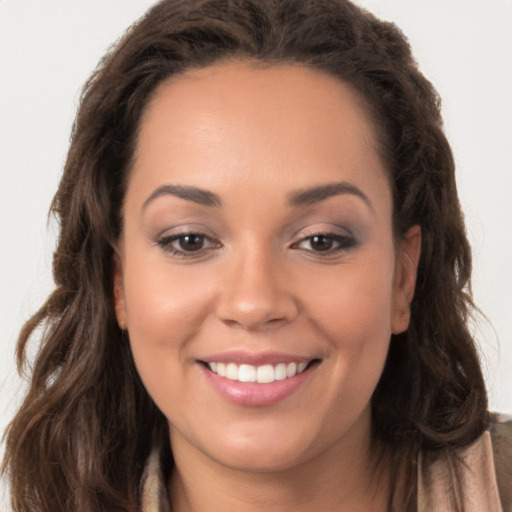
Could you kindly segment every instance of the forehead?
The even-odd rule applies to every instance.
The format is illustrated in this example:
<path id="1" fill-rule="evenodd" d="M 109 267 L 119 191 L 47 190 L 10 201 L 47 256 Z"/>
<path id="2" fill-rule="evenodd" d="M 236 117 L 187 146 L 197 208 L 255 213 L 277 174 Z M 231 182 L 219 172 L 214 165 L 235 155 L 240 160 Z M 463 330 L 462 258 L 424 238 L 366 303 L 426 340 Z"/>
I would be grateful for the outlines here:
<path id="1" fill-rule="evenodd" d="M 259 181 L 263 188 L 273 185 L 281 178 L 294 180 L 296 188 L 345 178 L 336 175 L 340 169 L 349 170 L 356 176 L 359 187 L 377 176 L 380 182 L 387 179 L 379 154 L 375 131 L 358 94 L 351 86 L 326 73 L 299 65 L 263 65 L 249 61 L 228 61 L 184 73 L 162 83 L 154 94 L 142 118 L 136 150 L 133 180 L 139 181 L 143 173 L 145 184 L 158 174 L 160 180 L 181 181 L 201 186 L 212 181 L 236 182 L 251 181 L 251 186 L 257 187 Z M 165 169 L 167 177 L 157 172 Z"/>
<path id="2" fill-rule="evenodd" d="M 339 118 L 345 125 L 350 124 L 352 130 L 358 130 L 362 136 L 371 139 L 376 139 L 373 125 L 366 113 L 367 108 L 358 92 L 349 84 L 329 73 L 300 64 L 266 64 L 258 61 L 244 60 L 227 60 L 202 68 L 189 70 L 166 80 L 157 88 L 143 115 L 142 123 L 160 118 L 159 113 L 167 117 L 172 110 L 176 116 L 183 118 L 190 116 L 192 121 L 200 114 L 206 119 L 211 114 L 222 112 L 223 116 L 228 116 L 229 112 L 251 116 L 251 120 L 264 119 L 264 115 L 273 114 L 268 119 L 286 116 L 291 128 L 294 120 L 308 121 L 316 124 L 328 120 L 331 124 L 333 110 L 344 113 Z"/>

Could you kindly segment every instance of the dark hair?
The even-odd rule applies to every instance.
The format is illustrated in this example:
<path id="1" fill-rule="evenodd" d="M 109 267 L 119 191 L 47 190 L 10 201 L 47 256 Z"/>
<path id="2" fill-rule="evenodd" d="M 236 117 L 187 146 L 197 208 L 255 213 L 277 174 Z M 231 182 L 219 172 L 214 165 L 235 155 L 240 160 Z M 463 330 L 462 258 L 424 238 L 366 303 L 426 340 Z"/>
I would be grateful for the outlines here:
<path id="1" fill-rule="evenodd" d="M 374 122 L 393 191 L 395 235 L 398 241 L 413 224 L 422 226 L 422 249 L 408 332 L 392 337 L 386 366 L 372 400 L 374 442 L 388 448 L 392 485 L 403 490 L 403 510 L 414 509 L 418 453 L 422 451 L 426 465 L 440 456 L 447 457 L 457 472 L 457 454 L 483 432 L 487 423 L 487 399 L 475 345 L 466 323 L 473 307 L 468 290 L 471 268 L 471 258 L 456 190 L 453 158 L 442 128 L 439 99 L 433 87 L 418 70 L 406 39 L 395 25 L 380 20 L 345 0 L 162 0 L 137 22 L 104 58 L 84 88 L 62 180 L 50 209 L 60 221 L 60 235 L 52 266 L 56 288 L 39 311 L 25 324 L 18 341 L 18 364 L 21 369 L 26 361 L 26 345 L 33 332 L 43 333 L 41 347 L 35 361 L 27 397 L 8 429 L 4 470 L 10 475 L 12 500 L 15 511 L 137 511 L 140 479 L 151 446 L 157 438 L 167 443 L 166 420 L 146 392 L 136 372 L 128 343 L 116 323 L 112 295 L 113 257 L 121 226 L 122 203 L 141 116 L 156 87 L 168 77 L 227 58 L 251 59 L 271 64 L 296 63 L 329 73 L 352 85 L 360 94 Z M 168 444 L 164 450 L 170 468 L 173 457 Z"/>

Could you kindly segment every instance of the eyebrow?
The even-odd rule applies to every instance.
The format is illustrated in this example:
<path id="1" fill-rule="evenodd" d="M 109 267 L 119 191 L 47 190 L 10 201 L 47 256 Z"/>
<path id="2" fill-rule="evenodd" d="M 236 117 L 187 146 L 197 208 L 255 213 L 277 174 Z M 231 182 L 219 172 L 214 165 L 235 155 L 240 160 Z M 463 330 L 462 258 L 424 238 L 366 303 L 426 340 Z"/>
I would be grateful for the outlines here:
<path id="1" fill-rule="evenodd" d="M 142 207 L 142 211 L 153 201 L 162 196 L 171 195 L 205 206 L 214 207 L 221 207 L 221 200 L 219 196 L 210 191 L 202 189 L 192 186 L 167 184 L 159 187 L 153 191 L 149 197 L 145 201 Z"/>
<path id="2" fill-rule="evenodd" d="M 341 181 L 299 190 L 292 193 L 289 197 L 289 204 L 293 206 L 308 206 L 322 201 L 334 196 L 348 194 L 356 196 L 363 200 L 372 212 L 375 212 L 372 202 L 364 192 L 354 185 L 344 181 Z M 221 207 L 222 201 L 218 195 L 210 191 L 193 186 L 167 184 L 159 187 L 153 191 L 143 204 L 142 211 L 153 201 L 162 196 L 171 195 L 205 206 L 214 207 Z"/>
<path id="3" fill-rule="evenodd" d="M 289 203 L 293 206 L 308 206 L 322 201 L 334 196 L 348 194 L 356 196 L 363 200 L 372 212 L 375 213 L 374 206 L 369 198 L 361 189 L 354 185 L 345 181 L 341 181 L 300 190 L 291 194 L 289 198 Z"/>

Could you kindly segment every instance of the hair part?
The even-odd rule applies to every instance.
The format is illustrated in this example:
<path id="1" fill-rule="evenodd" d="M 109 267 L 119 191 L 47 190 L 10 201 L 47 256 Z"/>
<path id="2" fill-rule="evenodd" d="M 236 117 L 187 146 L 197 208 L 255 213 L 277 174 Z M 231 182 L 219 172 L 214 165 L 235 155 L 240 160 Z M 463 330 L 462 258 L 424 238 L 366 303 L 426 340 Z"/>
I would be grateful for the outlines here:
<path id="1" fill-rule="evenodd" d="M 400 510 L 414 510 L 418 453 L 423 450 L 427 463 L 443 455 L 458 469 L 457 454 L 481 435 L 487 424 L 487 397 L 475 345 L 466 323 L 474 307 L 468 290 L 471 268 L 471 257 L 456 191 L 454 161 L 442 127 L 439 96 L 419 71 L 404 36 L 395 25 L 380 20 L 346 0 L 163 0 L 147 12 L 104 57 L 83 90 L 62 180 L 50 210 L 60 222 L 60 235 L 53 262 L 55 291 L 21 331 L 17 351 L 20 370 L 27 359 L 25 347 L 38 326 L 44 326 L 40 350 L 35 360 L 27 396 L 8 429 L 3 471 L 9 474 L 13 508 L 18 511 L 138 511 L 142 470 L 155 438 L 166 441 L 167 469 L 172 465 L 166 421 L 145 390 L 137 374 L 128 342 L 116 324 L 112 287 L 113 258 L 122 226 L 122 206 L 142 114 L 159 84 L 190 69 L 205 67 L 224 59 L 243 59 L 266 65 L 301 64 L 334 75 L 357 90 L 376 128 L 393 193 L 393 224 L 398 239 L 414 224 L 422 227 L 422 249 L 415 295 L 411 305 L 411 323 L 407 332 L 393 337 L 385 368 L 372 400 L 374 446 L 383 447 L 383 460 L 391 474 L 391 489 L 400 489 Z"/>

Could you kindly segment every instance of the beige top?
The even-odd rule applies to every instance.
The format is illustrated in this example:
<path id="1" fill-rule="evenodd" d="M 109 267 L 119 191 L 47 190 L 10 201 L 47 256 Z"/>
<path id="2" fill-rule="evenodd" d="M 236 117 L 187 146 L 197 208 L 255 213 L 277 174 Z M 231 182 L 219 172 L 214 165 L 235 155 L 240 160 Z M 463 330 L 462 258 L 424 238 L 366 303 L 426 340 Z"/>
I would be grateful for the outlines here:
<path id="1" fill-rule="evenodd" d="M 465 450 L 462 457 L 463 462 L 462 471 L 462 480 L 465 491 L 463 500 L 465 512 L 503 512 L 498 490 L 491 439 L 488 430 L 472 445 Z M 421 460 L 419 464 L 418 497 L 418 512 L 456 512 L 457 508 L 453 500 L 451 489 L 452 476 L 449 465 L 444 459 L 440 459 L 430 466 L 428 474 L 421 474 Z"/>
<path id="2" fill-rule="evenodd" d="M 512 512 L 512 476 L 511 472 L 512 462 L 512 422 L 491 426 L 492 440 L 489 431 L 485 432 L 477 441 L 466 449 L 462 455 L 463 464 L 462 477 L 465 491 L 464 502 L 464 512 Z M 457 512 L 452 496 L 452 477 L 450 468 L 446 461 L 442 459 L 432 464 L 427 473 L 422 473 L 420 468 L 418 479 L 418 512 Z M 154 450 L 148 461 L 144 477 L 142 500 L 142 512 L 171 512 L 165 485 L 162 479 L 158 450 Z M 500 491 L 504 506 L 500 501 Z M 422 466 L 420 459 L 418 467 Z M 498 469 L 498 479 L 496 474 Z"/>

